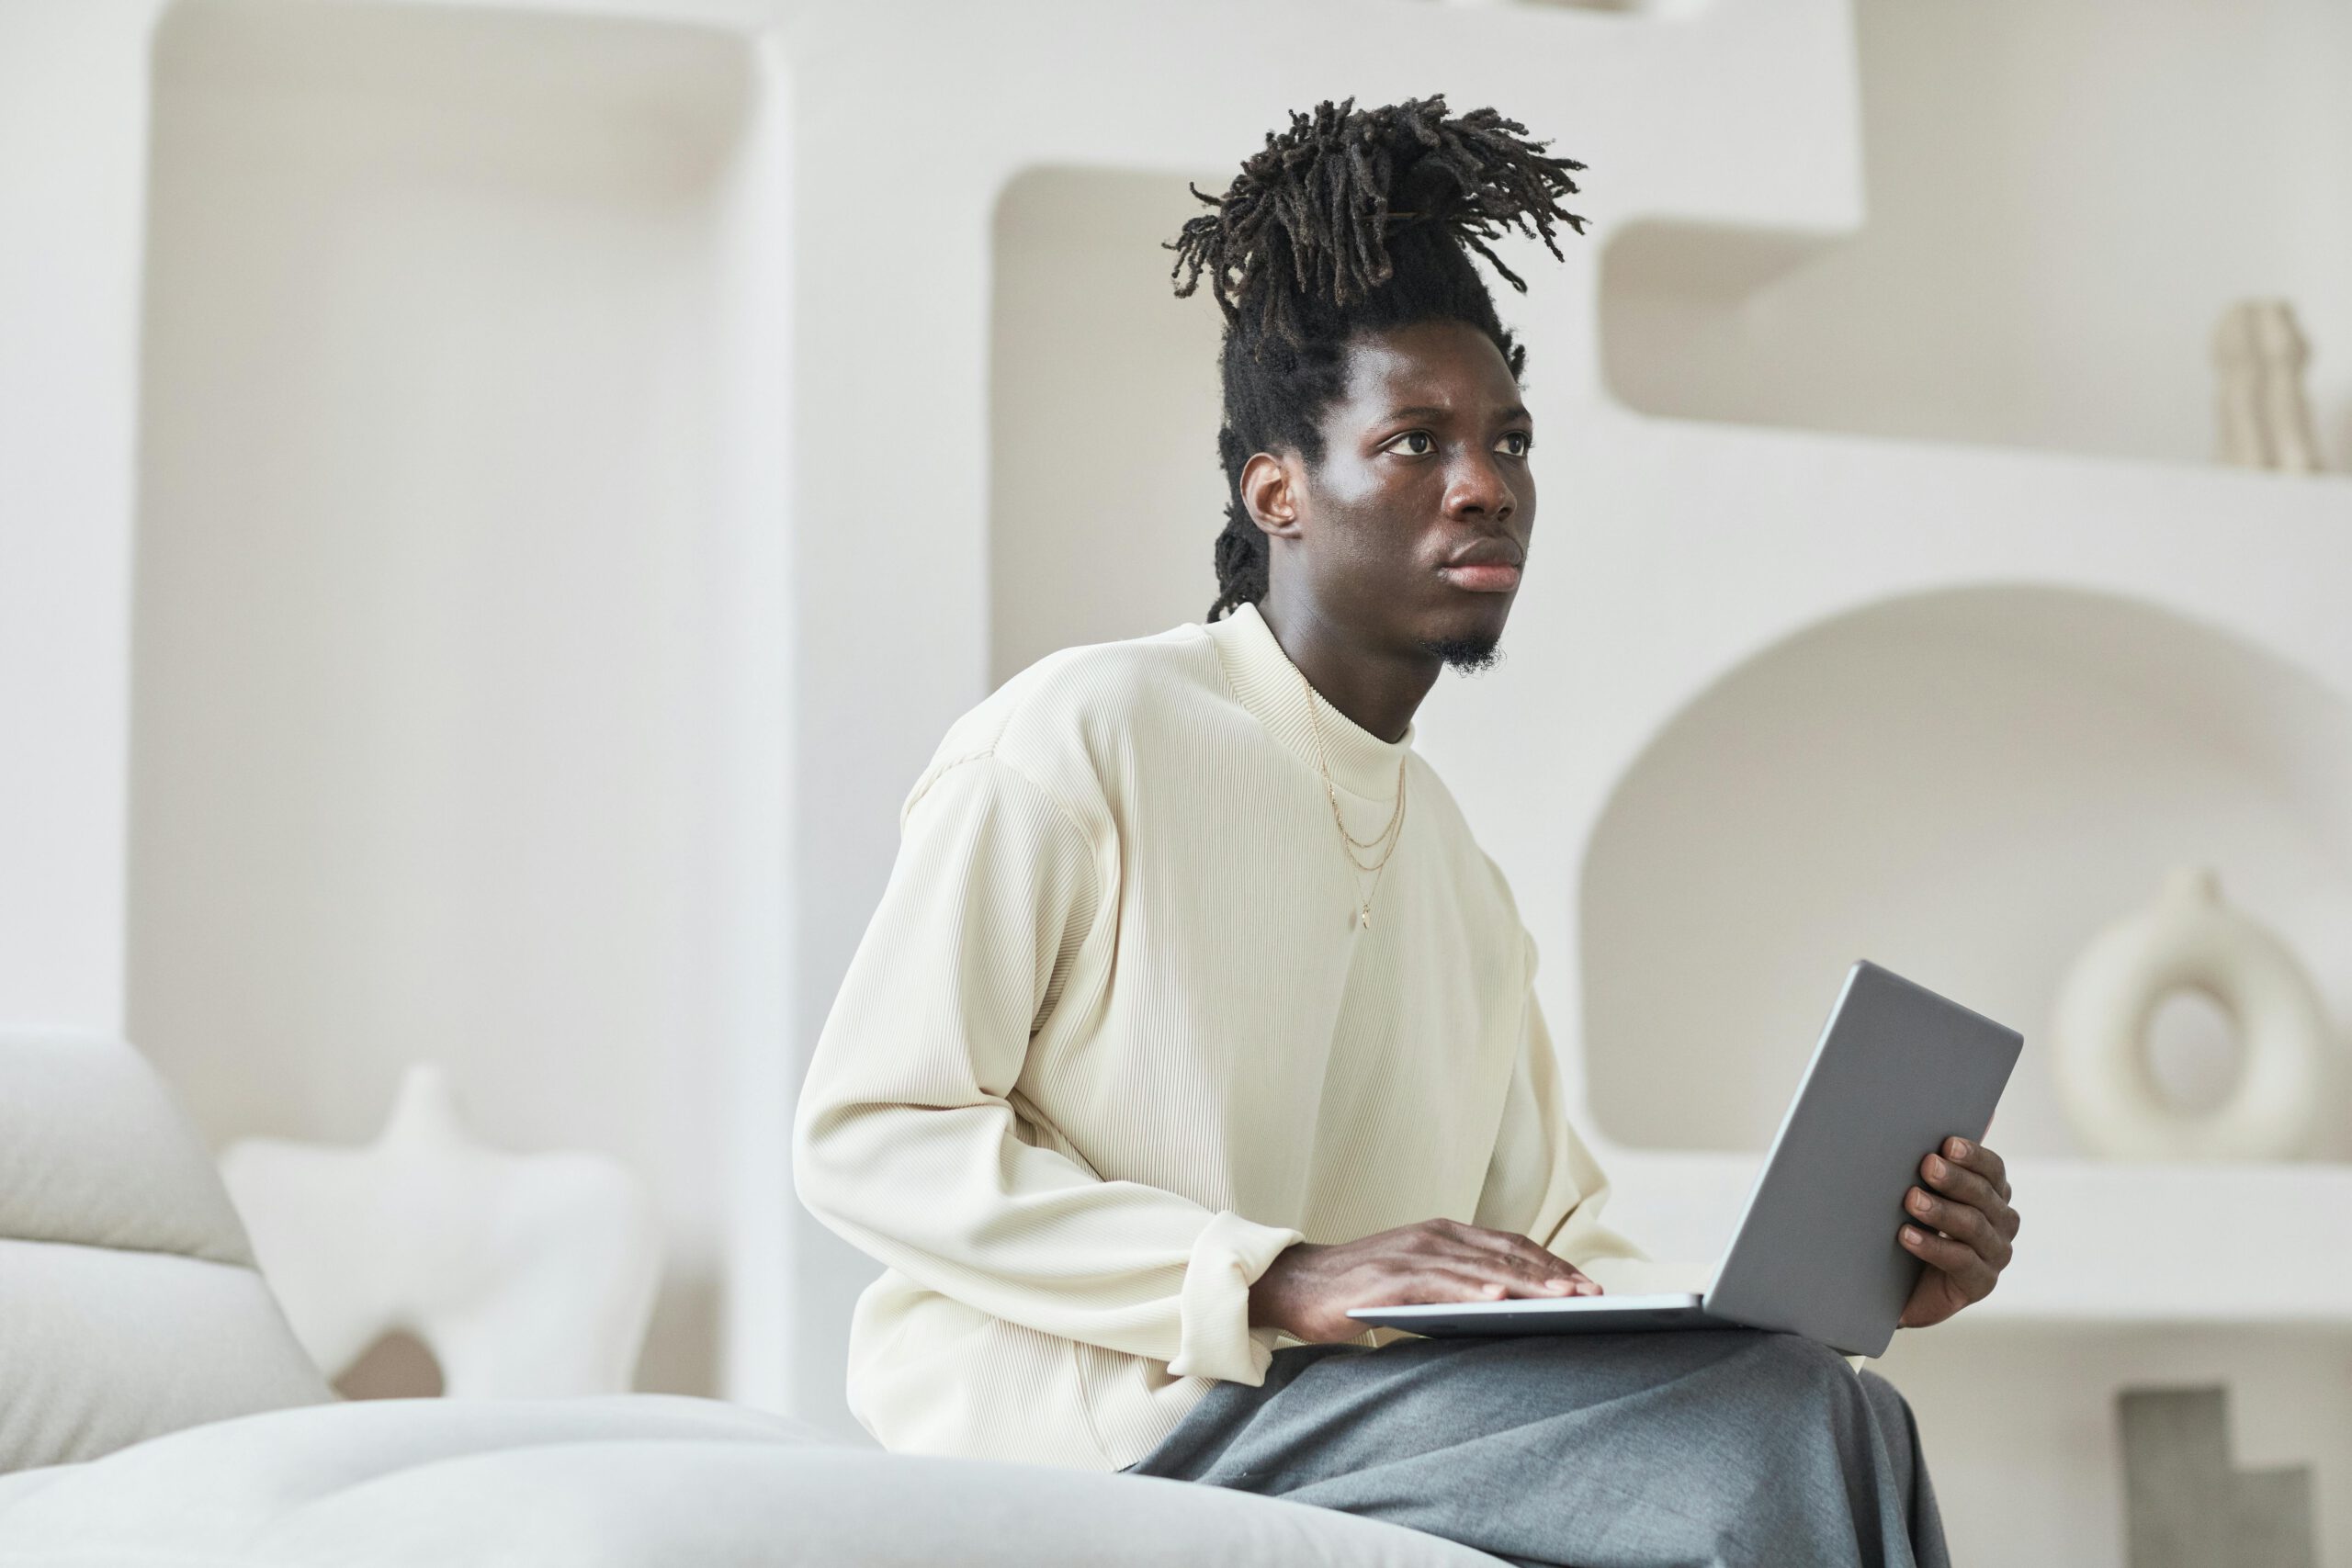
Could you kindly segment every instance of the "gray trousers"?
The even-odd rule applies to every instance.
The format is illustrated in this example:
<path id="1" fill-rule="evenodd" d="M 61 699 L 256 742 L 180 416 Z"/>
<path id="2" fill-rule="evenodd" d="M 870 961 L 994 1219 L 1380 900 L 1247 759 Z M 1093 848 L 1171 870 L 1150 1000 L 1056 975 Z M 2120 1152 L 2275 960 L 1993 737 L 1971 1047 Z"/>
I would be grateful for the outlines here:
<path id="1" fill-rule="evenodd" d="M 1817 1344 L 1792 1335 L 1728 1329 L 1476 1339 L 1404 1339 L 1384 1347 L 1312 1346 L 1278 1350 L 1262 1387 L 1220 1382 L 1131 1473 L 1198 1481 L 1363 1515 L 1449 1539 L 1517 1564 L 1573 1568 L 1949 1568 L 1940 1521 L 1909 1407 L 1892 1384 Z"/>

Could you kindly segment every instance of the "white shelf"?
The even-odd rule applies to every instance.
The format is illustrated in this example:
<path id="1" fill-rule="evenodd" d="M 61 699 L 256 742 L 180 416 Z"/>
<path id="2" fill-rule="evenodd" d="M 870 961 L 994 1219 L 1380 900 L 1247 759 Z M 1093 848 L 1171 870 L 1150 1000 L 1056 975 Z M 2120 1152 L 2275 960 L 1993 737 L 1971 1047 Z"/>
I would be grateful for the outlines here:
<path id="1" fill-rule="evenodd" d="M 1956 1321 L 2011 1323 L 2352 1326 L 2352 1164 L 2132 1163 L 2029 1156 L 2010 1161 L 2011 1184 L 2022 1221 L 2018 1255 L 1994 1295 Z M 1747 1199 L 1760 1156 L 1600 1150 L 1612 1187 L 1608 1212 L 1623 1231 L 1660 1259 L 1710 1259 L 1718 1254 Z"/>

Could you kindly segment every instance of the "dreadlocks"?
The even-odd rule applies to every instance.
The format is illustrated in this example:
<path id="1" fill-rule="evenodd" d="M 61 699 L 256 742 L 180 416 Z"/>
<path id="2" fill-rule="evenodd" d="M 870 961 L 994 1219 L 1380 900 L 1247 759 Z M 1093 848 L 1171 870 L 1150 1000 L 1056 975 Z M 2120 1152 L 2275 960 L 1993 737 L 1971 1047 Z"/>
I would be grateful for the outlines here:
<path id="1" fill-rule="evenodd" d="M 1212 210 L 1188 219 L 1173 242 L 1175 294 L 1189 298 L 1205 278 L 1227 322 L 1222 353 L 1224 411 L 1218 447 L 1231 494 L 1215 553 L 1219 589 L 1207 620 L 1267 592 L 1270 547 L 1240 497 L 1241 470 L 1254 453 L 1289 447 L 1313 464 L 1323 457 L 1318 418 L 1343 389 L 1346 347 L 1351 335 L 1436 319 L 1460 320 L 1488 334 L 1517 378 L 1525 351 L 1503 327 L 1464 247 L 1483 257 L 1519 291 L 1527 288 L 1487 243 L 1510 228 L 1538 236 L 1557 258 L 1556 223 L 1583 234 L 1585 220 L 1558 205 L 1582 163 L 1543 155 L 1549 143 L 1525 141 L 1525 127 L 1487 107 L 1449 118 L 1442 95 L 1357 112 L 1353 98 L 1291 116 L 1291 127 L 1250 159 L 1221 197 L 1191 188 Z"/>

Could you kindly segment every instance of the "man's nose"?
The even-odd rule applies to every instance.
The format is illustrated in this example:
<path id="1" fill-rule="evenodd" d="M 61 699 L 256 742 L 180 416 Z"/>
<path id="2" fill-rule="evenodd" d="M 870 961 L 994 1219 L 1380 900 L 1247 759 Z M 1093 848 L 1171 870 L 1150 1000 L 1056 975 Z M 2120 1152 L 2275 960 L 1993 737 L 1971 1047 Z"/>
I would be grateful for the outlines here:
<path id="1" fill-rule="evenodd" d="M 1517 509 L 1517 495 L 1490 456 L 1468 455 L 1456 464 L 1450 475 L 1444 507 L 1448 515 L 1461 517 L 1482 515 L 1498 522 L 1507 518 Z"/>

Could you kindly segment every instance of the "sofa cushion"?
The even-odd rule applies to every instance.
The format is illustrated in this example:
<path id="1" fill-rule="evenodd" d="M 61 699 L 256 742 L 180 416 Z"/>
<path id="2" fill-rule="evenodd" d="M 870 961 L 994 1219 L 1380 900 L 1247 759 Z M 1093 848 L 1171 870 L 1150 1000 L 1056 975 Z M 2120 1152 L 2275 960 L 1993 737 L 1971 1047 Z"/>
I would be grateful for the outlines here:
<path id="1" fill-rule="evenodd" d="M 300 1346 L 255 1268 L 246 1236 L 204 1145 L 146 1061 L 123 1043 L 81 1035 L 0 1035 L 0 1472 L 95 1458 L 152 1436 L 224 1417 L 333 1400 L 334 1395 Z"/>
<path id="2" fill-rule="evenodd" d="M 824 1440 L 791 1420 L 711 1400 L 641 1394 L 565 1399 L 374 1400 L 248 1416 L 157 1438 L 94 1463 L 0 1478 L 0 1562 L 28 1558 L 53 1566 L 152 1561 L 270 1568 L 388 1568 L 399 1564 L 489 1568 L 1170 1568 L 1214 1562 L 1227 1568 L 1493 1568 L 1491 1557 L 1411 1530 L 1318 1508 L 1196 1483 L 1003 1462 L 898 1455 Z"/>

